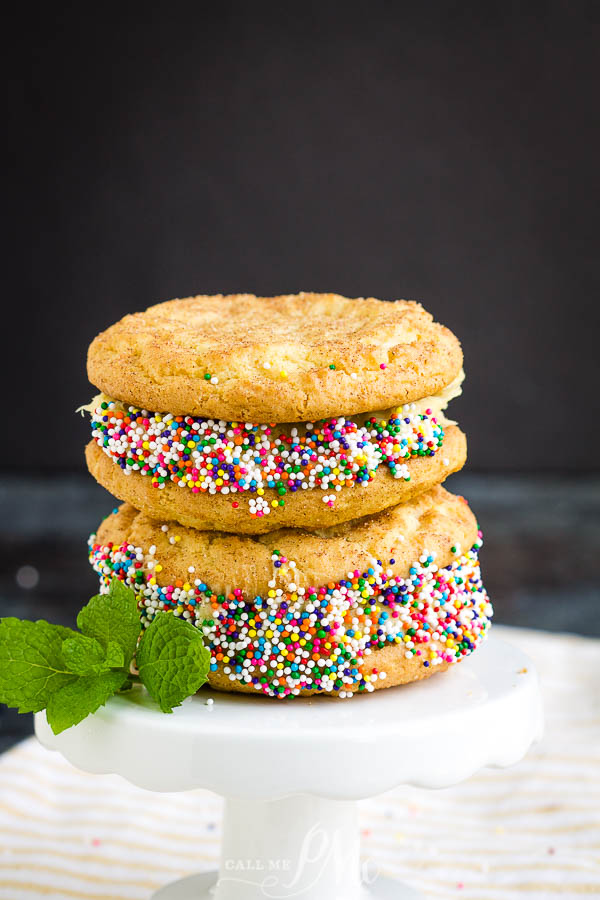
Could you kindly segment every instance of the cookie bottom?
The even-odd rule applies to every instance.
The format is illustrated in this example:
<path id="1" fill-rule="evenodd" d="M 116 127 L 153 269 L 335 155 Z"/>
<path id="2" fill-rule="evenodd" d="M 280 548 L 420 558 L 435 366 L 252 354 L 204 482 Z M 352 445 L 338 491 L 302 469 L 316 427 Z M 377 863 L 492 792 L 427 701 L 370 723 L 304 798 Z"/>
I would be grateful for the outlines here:
<path id="1" fill-rule="evenodd" d="M 303 689 L 299 697 L 312 697 L 317 696 L 341 699 L 355 693 L 362 693 L 414 683 L 431 677 L 461 662 L 462 658 L 453 662 L 441 661 L 436 665 L 425 667 L 420 658 L 412 656 L 408 660 L 402 647 L 391 646 L 373 651 L 363 662 L 361 668 L 371 687 L 368 691 L 355 685 L 347 685 L 344 691 L 326 691 L 314 689 Z M 229 676 L 223 672 L 222 667 L 217 671 L 210 672 L 208 682 L 211 688 L 223 692 L 245 693 L 266 696 L 252 684 L 245 684 L 236 680 L 230 680 Z"/>

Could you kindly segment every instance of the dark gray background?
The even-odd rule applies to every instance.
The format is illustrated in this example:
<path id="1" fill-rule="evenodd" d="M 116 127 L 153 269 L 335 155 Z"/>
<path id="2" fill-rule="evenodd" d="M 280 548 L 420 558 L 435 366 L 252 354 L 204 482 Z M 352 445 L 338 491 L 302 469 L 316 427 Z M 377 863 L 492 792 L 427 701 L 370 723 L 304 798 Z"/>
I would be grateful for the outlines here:
<path id="1" fill-rule="evenodd" d="M 470 470 L 592 470 L 598 467 L 599 418 L 595 413 L 598 376 L 598 50 L 600 34 L 592 4 L 570 3 L 480 5 L 428 3 L 176 5 L 158 16 L 151 4 L 134 12 L 47 8 L 39 19 L 24 11 L 7 40 L 13 87 L 8 188 L 11 239 L 5 298 L 13 326 L 3 336 L 9 384 L 18 385 L 18 406 L 38 410 L 41 396 L 52 405 L 43 421 L 44 441 L 2 442 L 0 465 L 14 469 L 81 469 L 85 428 L 71 413 L 92 394 L 85 378 L 85 351 L 93 335 L 123 315 L 169 297 L 208 292 L 332 290 L 349 295 L 416 298 L 459 335 L 465 347 L 467 378 L 465 396 L 453 409 L 470 438 Z"/>
<path id="2" fill-rule="evenodd" d="M 93 393 L 85 378 L 85 353 L 92 336 L 118 318 L 159 300 L 205 292 L 332 290 L 351 295 L 418 298 L 462 339 L 466 358 L 466 392 L 451 408 L 469 437 L 469 466 L 447 484 L 468 497 L 485 535 L 482 562 L 485 581 L 501 623 L 600 635 L 600 507 L 598 385 L 598 202 L 600 143 L 597 3 L 510 4 L 373 3 L 347 4 L 178 4 L 125 8 L 19 9 L 4 24 L 8 93 L 5 188 L 8 204 L 2 351 L 5 412 L 0 464 L 0 613 L 73 624 L 76 613 L 98 586 L 86 559 L 86 537 L 115 503 L 82 469 L 87 426 L 73 411 Z M 0 750 L 31 729 L 30 720 L 0 707 Z"/>

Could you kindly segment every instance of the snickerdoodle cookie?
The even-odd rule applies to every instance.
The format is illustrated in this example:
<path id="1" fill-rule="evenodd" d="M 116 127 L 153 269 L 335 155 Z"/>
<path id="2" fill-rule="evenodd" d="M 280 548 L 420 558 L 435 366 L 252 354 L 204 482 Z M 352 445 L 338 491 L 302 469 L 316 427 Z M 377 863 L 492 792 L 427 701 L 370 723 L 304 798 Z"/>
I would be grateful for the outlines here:
<path id="1" fill-rule="evenodd" d="M 107 447 L 92 439 L 86 448 L 86 458 L 89 471 L 111 494 L 153 517 L 176 521 L 194 528 L 249 534 L 261 534 L 287 526 L 301 528 L 324 527 L 370 514 L 405 501 L 443 481 L 451 474 L 463 467 L 466 457 L 466 438 L 457 426 L 449 425 L 444 428 L 443 445 L 435 454 L 409 457 L 400 474 L 375 456 L 376 468 L 366 471 L 364 482 L 353 479 L 352 462 L 345 465 L 350 477 L 338 491 L 330 481 L 323 485 L 325 474 L 313 480 L 308 475 L 306 482 L 288 478 L 271 481 L 268 477 L 260 481 L 258 490 L 230 489 L 226 491 L 203 489 L 189 490 L 186 480 L 182 483 L 178 475 L 160 480 L 152 470 L 127 465 L 128 456 L 114 457 L 115 443 Z M 313 473 L 320 457 L 314 454 L 316 462 L 309 472 Z M 337 461 L 330 467 L 334 472 L 341 465 Z M 200 473 L 200 489 L 205 480 Z"/>
<path id="2" fill-rule="evenodd" d="M 93 339 L 88 355 L 88 375 L 91 382 L 109 397 L 147 411 L 197 416 L 236 422 L 283 422 L 310 421 L 389 408 L 438 393 L 455 379 L 463 366 L 459 341 L 448 329 L 438 323 L 417 303 L 408 301 L 386 302 L 370 298 L 349 299 L 333 294 L 303 293 L 273 297 L 258 297 L 246 294 L 192 297 L 160 303 L 139 314 L 128 315 Z"/>

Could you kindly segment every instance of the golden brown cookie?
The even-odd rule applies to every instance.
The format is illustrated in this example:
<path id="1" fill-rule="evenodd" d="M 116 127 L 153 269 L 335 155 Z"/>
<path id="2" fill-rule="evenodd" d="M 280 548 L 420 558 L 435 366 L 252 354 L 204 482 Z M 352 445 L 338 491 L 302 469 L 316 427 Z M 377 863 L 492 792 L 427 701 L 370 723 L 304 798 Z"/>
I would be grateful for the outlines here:
<path id="1" fill-rule="evenodd" d="M 411 480 L 395 478 L 386 465 L 380 465 L 371 481 L 365 484 L 352 484 L 335 493 L 316 488 L 285 494 L 285 506 L 270 507 L 269 514 L 261 517 L 250 514 L 253 495 L 248 493 L 224 494 L 196 493 L 167 481 L 161 489 L 154 486 L 151 478 L 136 472 L 127 474 L 92 440 L 86 448 L 86 458 L 89 471 L 99 483 L 114 495 L 154 518 L 176 521 L 193 528 L 249 534 L 261 534 L 284 527 L 319 528 L 354 519 L 407 501 L 438 484 L 463 467 L 466 459 L 466 438 L 456 425 L 447 425 L 441 448 L 432 456 L 413 457 L 405 463 Z M 269 504 L 280 497 L 275 489 L 265 488 L 264 497 Z M 333 498 L 328 505 L 323 498 Z"/>
<path id="2" fill-rule="evenodd" d="M 88 355 L 88 375 L 91 382 L 109 396 L 147 410 L 212 417 L 230 421 L 283 422 L 315 420 L 343 413 L 348 415 L 391 407 L 434 394 L 457 378 L 463 361 L 459 342 L 449 330 L 436 322 L 418 303 L 407 301 L 385 302 L 371 298 L 349 299 L 333 294 L 303 293 L 276 297 L 257 297 L 253 295 L 201 296 L 169 301 L 124 318 L 93 339 Z"/>
<path id="3" fill-rule="evenodd" d="M 437 487 L 412 500 L 375 515 L 319 531 L 287 529 L 253 537 L 198 531 L 173 523 L 160 523 L 125 505 L 106 519 L 90 540 L 91 561 L 106 588 L 111 577 L 119 577 L 136 590 L 145 625 L 162 610 L 183 617 L 201 629 L 212 656 L 211 684 L 225 689 L 259 691 L 275 697 L 322 692 L 340 694 L 389 686 L 425 677 L 470 653 L 487 631 L 491 609 L 480 580 L 477 556 L 479 542 L 476 522 L 464 499 Z"/>

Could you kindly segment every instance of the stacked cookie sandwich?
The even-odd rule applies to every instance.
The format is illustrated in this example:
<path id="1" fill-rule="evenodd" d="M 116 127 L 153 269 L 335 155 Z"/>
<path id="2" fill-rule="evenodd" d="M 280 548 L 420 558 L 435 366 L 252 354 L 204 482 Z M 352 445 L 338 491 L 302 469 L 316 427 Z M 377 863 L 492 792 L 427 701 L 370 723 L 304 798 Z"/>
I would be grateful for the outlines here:
<path id="1" fill-rule="evenodd" d="M 104 589 L 115 575 L 136 590 L 143 624 L 164 613 L 183 617 L 200 629 L 211 652 L 211 685 L 281 697 L 325 692 L 345 696 L 420 679 L 445 668 L 472 652 L 487 632 L 492 609 L 479 577 L 477 524 L 465 501 L 440 488 L 442 480 L 465 465 L 466 440 L 459 428 L 445 417 L 446 406 L 461 391 L 462 355 L 457 338 L 415 303 L 342 298 L 328 293 L 278 297 L 202 296 L 167 302 L 121 320 L 94 339 L 88 354 L 89 380 L 102 392 L 90 403 L 92 438 L 86 450 L 87 465 L 97 481 L 125 503 L 90 537 L 90 559 Z"/>

